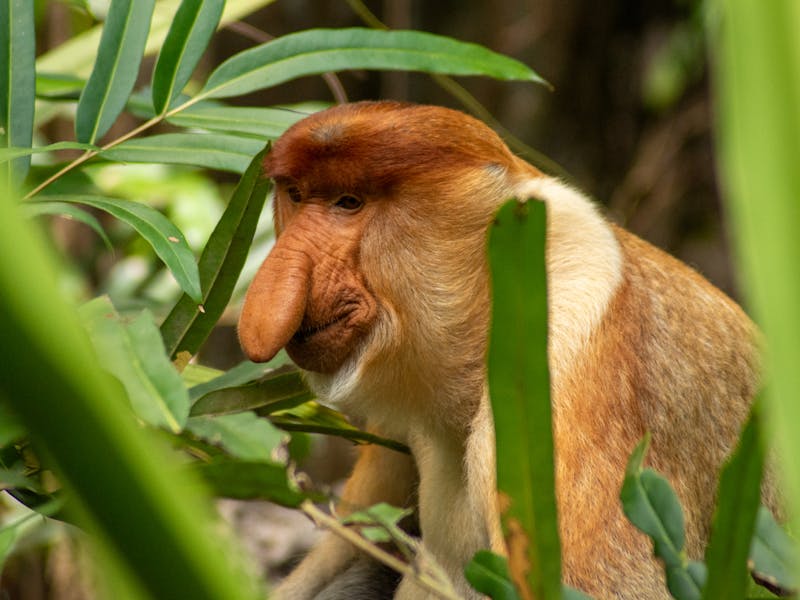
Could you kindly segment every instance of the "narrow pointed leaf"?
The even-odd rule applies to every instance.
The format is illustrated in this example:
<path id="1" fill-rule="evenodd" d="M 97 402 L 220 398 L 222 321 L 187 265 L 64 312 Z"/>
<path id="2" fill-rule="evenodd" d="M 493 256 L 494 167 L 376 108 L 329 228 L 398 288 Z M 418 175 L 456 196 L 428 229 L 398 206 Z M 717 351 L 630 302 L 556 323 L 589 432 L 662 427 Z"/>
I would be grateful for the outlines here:
<path id="1" fill-rule="evenodd" d="M 712 533 L 705 557 L 710 576 L 702 595 L 705 600 L 746 598 L 749 580 L 747 562 L 756 522 L 756 517 L 760 503 L 764 456 L 760 436 L 760 417 L 755 407 L 738 441 L 738 446 L 721 473 L 717 496 L 718 502 L 712 526 Z"/>
<path id="2" fill-rule="evenodd" d="M 81 77 L 88 77 L 97 54 L 98 43 L 102 33 L 102 26 L 98 25 L 87 31 L 75 36 L 53 49 L 40 56 L 37 61 L 37 70 L 41 72 L 69 74 Z M 181 0 L 160 0 L 156 4 L 144 53 L 146 55 L 154 54 L 160 50 L 180 4 Z M 275 1 L 273 0 L 238 0 L 226 3 L 221 21 L 223 25 L 236 21 Z"/>
<path id="3" fill-rule="evenodd" d="M 122 111 L 135 83 L 148 34 L 155 0 L 112 0 L 100 42 L 94 67 L 78 103 L 75 124 L 77 141 L 92 144 L 105 134 Z"/>
<path id="4" fill-rule="evenodd" d="M 183 0 L 175 16 L 161 50 L 153 73 L 152 88 L 153 104 L 156 112 L 160 114 L 169 108 L 170 104 L 180 93 L 193 72 L 219 22 L 226 0 Z"/>
<path id="5" fill-rule="evenodd" d="M 273 402 L 256 411 L 260 415 L 266 415 L 277 426 L 288 431 L 297 431 L 309 433 L 318 433 L 340 437 L 358 443 L 369 443 L 383 446 L 405 454 L 410 454 L 410 449 L 405 445 L 397 441 L 381 437 L 354 427 L 345 416 L 333 409 L 324 406 L 314 401 L 305 401 L 291 406 L 296 399 Z"/>
<path id="6" fill-rule="evenodd" d="M 296 367 L 286 365 L 267 374 L 257 380 L 239 384 L 233 383 L 220 387 L 209 381 L 211 386 L 203 386 L 204 391 L 192 407 L 191 415 L 219 415 L 271 407 L 275 410 L 284 409 L 308 401 L 313 397 Z M 280 407 L 276 406 L 275 403 L 280 403 Z M 197 393 L 192 391 L 193 396 Z"/>
<path id="7" fill-rule="evenodd" d="M 534 71 L 518 61 L 493 52 L 481 46 L 427 33 L 412 31 L 387 31 L 358 28 L 345 29 L 315 29 L 288 35 L 237 54 L 220 65 L 210 76 L 199 96 L 206 97 L 225 97 L 241 95 L 260 89 L 271 87 L 296 78 L 328 72 L 354 69 L 405 70 L 458 75 L 482 75 L 506 80 L 543 81 Z"/>
<path id="8" fill-rule="evenodd" d="M 34 116 L 35 82 L 35 53 L 34 8 L 32 0 L 0 0 L 0 127 L 5 133 L 2 137 L 1 147 L 31 147 Z M 20 181 L 25 178 L 30 164 L 30 157 L 21 157 L 13 162 L 6 170 L 10 181 Z"/>
<path id="9" fill-rule="evenodd" d="M 254 382 L 265 376 L 274 375 L 284 370 L 284 366 L 275 369 L 275 365 L 283 365 L 289 361 L 284 351 L 267 363 L 256 363 L 246 360 L 225 372 L 212 370 L 214 374 L 194 384 L 189 390 L 191 398 L 193 402 L 214 391 L 239 386 Z M 184 381 L 187 381 L 187 369 L 197 369 L 199 365 L 190 365 L 183 371 Z M 206 369 L 209 367 L 200 367 Z"/>
<path id="10" fill-rule="evenodd" d="M 97 146 L 75 142 L 58 142 L 49 145 L 32 148 L 24 148 L 16 147 L 0 148 L 0 163 L 6 162 L 14 159 L 18 157 L 23 157 L 38 153 L 51 152 L 61 150 L 71 150 L 75 149 L 88 150 L 98 150 Z"/>
<path id="11" fill-rule="evenodd" d="M 62 217 L 74 220 L 82 223 L 88 226 L 94 230 L 102 240 L 109 251 L 113 251 L 113 247 L 104 229 L 97 219 L 91 214 L 71 204 L 62 202 L 36 201 L 24 203 L 21 207 L 24 215 L 31 217 L 45 215 Z"/>
<path id="12" fill-rule="evenodd" d="M 78 100 L 81 92 L 86 83 L 84 79 L 78 77 L 56 73 L 47 73 L 37 72 L 36 77 L 36 86 L 35 90 L 37 98 L 56 99 L 65 99 Z"/>
<path id="13" fill-rule="evenodd" d="M 158 330 L 149 313 L 145 312 L 128 324 L 124 323 L 107 297 L 100 297 L 89 302 L 80 309 L 85 326 L 96 349 L 99 363 L 122 383 L 126 390 L 134 412 L 144 421 L 152 425 L 165 428 L 176 433 L 181 431 L 187 420 L 189 411 L 188 394 L 177 372 L 165 354 Z"/>
<path id="14" fill-rule="evenodd" d="M 226 209 L 210 237 L 198 263 L 202 294 L 202 310 L 188 294 L 181 298 L 162 324 L 161 330 L 168 353 L 174 358 L 179 351 L 187 351 L 191 354 L 195 354 L 221 315 L 228 303 L 252 242 L 258 219 L 271 186 L 270 181 L 262 176 L 262 161 L 269 149 L 268 145 L 254 156 L 233 193 Z"/>
<path id="15" fill-rule="evenodd" d="M 217 134 L 199 134 L 169 133 L 129 140 L 103 153 L 103 157 L 114 161 L 156 163 L 184 164 L 240 173 L 244 172 L 252 156 L 263 148 L 263 141 L 241 136 Z"/>
<path id="16" fill-rule="evenodd" d="M 131 201 L 107 197 L 84 195 L 47 195 L 46 200 L 81 204 L 94 207 L 104 211 L 125 222 L 138 232 L 152 247 L 159 257 L 169 269 L 182 289 L 198 302 L 200 298 L 200 283 L 197 265 L 194 256 L 185 239 L 183 233 L 162 214 L 149 206 Z"/>
<path id="17" fill-rule="evenodd" d="M 553 460 L 554 456 L 547 356 L 547 294 L 545 270 L 545 206 L 539 201 L 511 201 L 500 210 L 490 233 L 489 253 L 492 276 L 493 302 L 489 357 L 489 385 L 497 437 L 497 465 L 498 487 L 509 499 L 509 507 L 503 516 L 507 531 L 515 529 L 527 538 L 519 546 L 527 549 L 525 556 L 511 556 L 511 576 L 517 586 L 529 588 L 536 598 L 559 598 L 561 591 L 560 566 L 560 543 L 558 537 Z M 513 566 L 531 565 L 526 572 Z"/>
<path id="18" fill-rule="evenodd" d="M 200 104 L 192 106 L 168 119 L 170 123 L 180 126 L 232 133 L 246 134 L 265 139 L 276 139 L 291 125 L 307 116 L 311 111 L 292 110 L 294 109 L 237 107 Z"/>
<path id="19" fill-rule="evenodd" d="M 45 242 L 18 213 L 14 199 L 0 193 L 0 315 L 0 402 L 7 403 L 28 430 L 35 433 L 32 443 L 78 501 L 115 554 L 146 591 L 148 597 L 202 600 L 264 598 L 254 590 L 249 571 L 237 567 L 228 543 L 219 535 L 217 520 L 212 516 L 208 496 L 195 478 L 177 467 L 174 455 L 134 423 L 119 386 L 97 367 L 96 357 L 72 309 L 63 300 L 57 284 L 56 263 L 47 252 Z"/>

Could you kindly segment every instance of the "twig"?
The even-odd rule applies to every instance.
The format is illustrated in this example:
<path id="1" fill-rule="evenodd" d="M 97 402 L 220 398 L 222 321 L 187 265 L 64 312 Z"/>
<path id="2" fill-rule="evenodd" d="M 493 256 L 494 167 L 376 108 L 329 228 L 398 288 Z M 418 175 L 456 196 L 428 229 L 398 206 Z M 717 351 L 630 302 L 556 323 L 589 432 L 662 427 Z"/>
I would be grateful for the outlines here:
<path id="1" fill-rule="evenodd" d="M 438 74 L 430 74 L 436 84 L 456 99 L 471 114 L 489 125 L 504 139 L 511 149 L 523 156 L 538 168 L 547 173 L 558 176 L 568 181 L 575 180 L 564 167 L 519 139 L 508 130 L 471 94 L 462 86 L 453 79 L 447 76 Z M 365 24 L 374 29 L 389 30 L 390 28 L 384 23 L 360 0 L 346 0 L 348 5 Z"/>
<path id="2" fill-rule="evenodd" d="M 363 538 L 358 533 L 342 524 L 316 507 L 311 501 L 305 500 L 300 507 L 315 523 L 328 529 L 334 534 L 351 543 L 359 549 L 373 558 L 405 576 L 413 577 L 417 584 L 439 597 L 448 600 L 463 600 L 461 597 L 448 590 L 442 588 L 425 573 L 416 571 L 413 566 L 407 564 Z"/>

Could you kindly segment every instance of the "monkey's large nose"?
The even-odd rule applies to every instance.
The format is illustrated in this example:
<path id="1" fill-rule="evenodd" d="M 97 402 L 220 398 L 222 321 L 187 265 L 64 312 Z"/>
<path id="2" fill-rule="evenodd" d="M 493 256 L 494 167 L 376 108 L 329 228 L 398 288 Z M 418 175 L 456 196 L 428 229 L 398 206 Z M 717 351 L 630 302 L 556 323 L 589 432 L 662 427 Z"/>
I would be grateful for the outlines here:
<path id="1" fill-rule="evenodd" d="M 239 321 L 238 331 L 240 343 L 245 354 L 254 362 L 266 362 L 275 356 L 279 350 L 285 346 L 300 327 L 305 312 L 311 279 L 311 261 L 306 253 L 287 251 L 292 242 L 291 232 L 287 230 L 279 239 L 259 269 L 247 292 Z"/>

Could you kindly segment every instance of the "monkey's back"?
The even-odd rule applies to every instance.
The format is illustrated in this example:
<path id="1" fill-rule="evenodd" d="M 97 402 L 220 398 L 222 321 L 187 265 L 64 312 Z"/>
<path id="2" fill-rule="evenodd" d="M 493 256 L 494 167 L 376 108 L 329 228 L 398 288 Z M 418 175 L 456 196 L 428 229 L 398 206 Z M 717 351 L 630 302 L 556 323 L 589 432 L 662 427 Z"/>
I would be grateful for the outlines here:
<path id="1" fill-rule="evenodd" d="M 660 566 L 652 557 L 652 543 L 625 520 L 618 496 L 629 454 L 647 430 L 653 435 L 647 463 L 668 478 L 680 498 L 686 520 L 686 546 L 690 558 L 702 558 L 713 512 L 719 467 L 734 446 L 758 384 L 757 332 L 751 321 L 733 301 L 686 265 L 622 229 L 613 228 L 624 256 L 622 280 L 604 316 L 573 369 L 554 385 L 554 423 L 557 457 L 556 473 L 563 549 L 565 580 L 599 598 L 668 598 Z"/>

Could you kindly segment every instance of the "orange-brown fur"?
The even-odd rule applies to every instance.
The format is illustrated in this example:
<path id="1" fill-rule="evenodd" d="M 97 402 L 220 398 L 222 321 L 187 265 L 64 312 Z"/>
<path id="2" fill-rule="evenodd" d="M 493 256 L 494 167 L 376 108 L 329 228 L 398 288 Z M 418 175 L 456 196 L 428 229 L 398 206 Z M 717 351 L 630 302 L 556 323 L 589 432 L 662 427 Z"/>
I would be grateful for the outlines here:
<path id="1" fill-rule="evenodd" d="M 504 551 L 496 510 L 494 437 L 484 364 L 490 305 L 485 239 L 496 209 L 510 196 L 533 196 L 548 206 L 547 258 L 550 317 L 549 343 L 556 454 L 556 480 L 565 581 L 600 598 L 656 598 L 667 597 L 649 541 L 623 519 L 618 496 L 627 457 L 645 430 L 653 433 L 649 463 L 669 477 L 687 511 L 687 546 L 690 556 L 699 557 L 707 537 L 718 467 L 734 443 L 756 386 L 758 368 L 753 326 L 739 308 L 694 271 L 630 234 L 605 222 L 585 197 L 516 158 L 493 132 L 472 118 L 447 109 L 390 103 L 364 103 L 334 108 L 299 122 L 278 141 L 265 163 L 266 174 L 276 179 L 276 245 L 248 293 L 239 330 L 244 349 L 255 359 L 266 360 L 286 343 L 320 397 L 367 421 L 370 427 L 410 445 L 414 460 L 381 448 L 365 449 L 346 488 L 345 506 L 417 500 L 424 551 L 436 558 L 465 597 L 478 598 L 462 578 L 463 565 L 480 547 Z M 359 556 L 346 542 L 328 535 L 278 589 L 280 599 L 356 598 L 352 578 L 338 578 Z M 394 597 L 405 600 L 427 597 L 412 579 L 404 579 Z M 344 193 L 364 202 L 356 211 L 336 204 Z"/>

